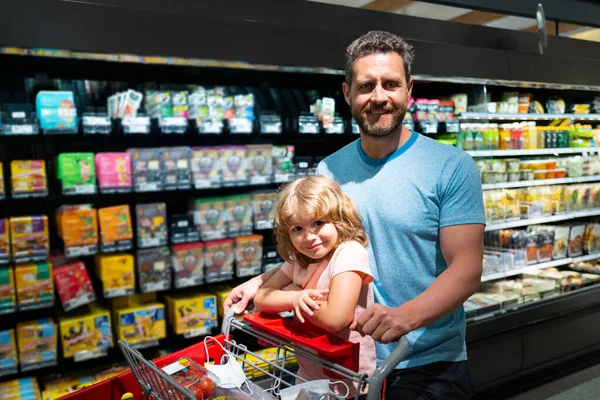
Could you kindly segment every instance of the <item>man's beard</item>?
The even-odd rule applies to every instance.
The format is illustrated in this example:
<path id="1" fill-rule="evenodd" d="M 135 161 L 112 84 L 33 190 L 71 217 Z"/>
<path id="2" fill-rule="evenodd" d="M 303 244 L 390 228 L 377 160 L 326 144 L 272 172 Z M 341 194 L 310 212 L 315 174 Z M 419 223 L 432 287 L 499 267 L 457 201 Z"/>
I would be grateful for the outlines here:
<path id="1" fill-rule="evenodd" d="M 406 105 L 402 105 L 401 108 L 397 109 L 390 105 L 387 106 L 375 108 L 371 106 L 360 110 L 351 107 L 351 112 L 354 119 L 360 128 L 362 133 L 366 136 L 374 138 L 384 138 L 392 134 L 399 127 L 400 127 L 406 114 Z M 390 123 L 386 124 L 382 123 L 381 118 L 374 124 L 369 123 L 367 113 L 372 110 L 384 110 L 392 112 L 392 117 Z"/>

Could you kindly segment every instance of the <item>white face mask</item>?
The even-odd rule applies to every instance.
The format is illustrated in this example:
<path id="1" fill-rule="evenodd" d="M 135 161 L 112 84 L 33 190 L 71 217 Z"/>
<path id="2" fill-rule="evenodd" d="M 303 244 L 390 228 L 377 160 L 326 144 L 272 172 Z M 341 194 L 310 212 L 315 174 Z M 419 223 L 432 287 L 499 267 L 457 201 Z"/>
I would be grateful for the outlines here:
<path id="1" fill-rule="evenodd" d="M 208 336 L 204 339 L 204 343 L 206 354 L 208 354 L 207 343 L 207 339 L 213 339 L 213 342 L 219 345 L 223 350 L 223 357 L 221 361 L 227 357 L 227 362 L 218 365 L 205 362 L 204 367 L 219 378 L 219 386 L 225 388 L 236 388 L 242 391 L 242 387 L 247 379 L 241 365 L 237 362 L 236 358 L 229 353 L 219 342 L 212 337 Z M 252 395 L 252 390 L 248 386 L 249 394 Z"/>

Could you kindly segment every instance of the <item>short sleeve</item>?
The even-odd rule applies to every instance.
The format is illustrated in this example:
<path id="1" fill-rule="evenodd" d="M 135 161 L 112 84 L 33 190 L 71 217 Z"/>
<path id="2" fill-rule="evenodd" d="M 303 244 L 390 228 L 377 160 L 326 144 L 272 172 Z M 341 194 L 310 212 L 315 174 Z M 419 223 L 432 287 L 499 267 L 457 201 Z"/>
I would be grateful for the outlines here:
<path id="1" fill-rule="evenodd" d="M 290 264 L 289 262 L 285 262 L 281 268 L 281 271 L 291 280 L 293 280 L 294 270 L 294 265 Z"/>
<path id="2" fill-rule="evenodd" d="M 473 159 L 466 153 L 462 153 L 456 165 L 442 190 L 440 206 L 440 228 L 447 226 L 466 224 L 485 224 L 485 216 L 484 212 L 482 190 L 479 172 Z"/>
<path id="3" fill-rule="evenodd" d="M 359 242 L 352 241 L 342 244 L 340 249 L 331 267 L 331 280 L 336 275 L 343 272 L 354 271 L 362 273 L 364 277 L 363 284 L 371 283 L 374 279 L 369 264 L 367 251 Z"/>

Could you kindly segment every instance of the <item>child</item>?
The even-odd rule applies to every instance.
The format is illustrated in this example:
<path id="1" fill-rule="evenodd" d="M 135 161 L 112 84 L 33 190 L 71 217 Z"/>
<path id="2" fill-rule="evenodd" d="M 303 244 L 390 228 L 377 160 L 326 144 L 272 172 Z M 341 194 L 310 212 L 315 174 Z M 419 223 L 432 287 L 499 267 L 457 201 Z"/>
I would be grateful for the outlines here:
<path id="1" fill-rule="evenodd" d="M 374 301 L 370 283 L 373 279 L 368 263 L 368 257 L 365 247 L 368 242 L 360 216 L 355 206 L 334 181 L 322 176 L 300 178 L 284 188 L 275 209 L 275 231 L 278 252 L 287 262 L 259 290 L 254 299 L 255 306 L 262 311 L 276 313 L 293 310 L 298 321 L 313 324 L 340 337 L 360 344 L 359 372 L 371 375 L 376 367 L 374 342 L 371 337 L 363 337 L 348 328 L 355 317 Z M 299 369 L 298 375 L 307 380 L 329 379 L 317 365 L 298 358 Z M 336 384 L 331 388 L 338 394 L 346 395 L 345 385 Z M 356 387 L 346 381 L 352 398 L 356 393 Z"/>

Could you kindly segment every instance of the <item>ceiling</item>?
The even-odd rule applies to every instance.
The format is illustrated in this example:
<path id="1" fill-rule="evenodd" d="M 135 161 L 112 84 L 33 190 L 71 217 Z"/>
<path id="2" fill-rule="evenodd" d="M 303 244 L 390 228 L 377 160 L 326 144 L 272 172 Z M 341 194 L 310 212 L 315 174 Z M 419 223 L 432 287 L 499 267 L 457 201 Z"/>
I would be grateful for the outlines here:
<path id="1" fill-rule="evenodd" d="M 533 32 L 537 31 L 535 19 L 474 10 L 428 3 L 423 1 L 405 0 L 307 0 L 317 2 L 388 12 L 410 16 L 420 17 L 461 23 L 482 25 L 497 28 Z M 560 36 L 586 40 L 600 41 L 600 29 L 565 23 L 559 23 L 547 22 L 547 33 L 555 36 L 557 28 Z"/>

